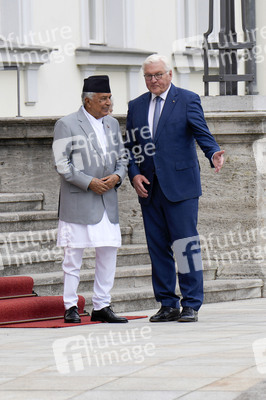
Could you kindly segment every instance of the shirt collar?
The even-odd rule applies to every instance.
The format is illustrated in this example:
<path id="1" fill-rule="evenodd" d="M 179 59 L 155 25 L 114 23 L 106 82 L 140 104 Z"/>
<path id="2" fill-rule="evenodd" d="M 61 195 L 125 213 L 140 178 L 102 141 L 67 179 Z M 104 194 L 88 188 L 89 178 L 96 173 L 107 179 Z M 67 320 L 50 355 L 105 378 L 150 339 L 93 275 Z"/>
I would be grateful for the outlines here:
<path id="1" fill-rule="evenodd" d="M 160 95 L 161 98 L 165 101 L 171 86 L 171 84 L 170 84 L 167 90 L 161 94 Z M 156 94 L 152 93 L 152 99 L 151 97 L 152 101 L 158 96 Z"/>
<path id="2" fill-rule="evenodd" d="M 96 124 L 98 121 L 99 125 L 101 123 L 103 123 L 103 117 L 98 119 L 97 119 L 94 117 L 89 113 L 87 111 L 83 105 L 82 108 L 85 115 L 91 122 L 95 121 Z"/>

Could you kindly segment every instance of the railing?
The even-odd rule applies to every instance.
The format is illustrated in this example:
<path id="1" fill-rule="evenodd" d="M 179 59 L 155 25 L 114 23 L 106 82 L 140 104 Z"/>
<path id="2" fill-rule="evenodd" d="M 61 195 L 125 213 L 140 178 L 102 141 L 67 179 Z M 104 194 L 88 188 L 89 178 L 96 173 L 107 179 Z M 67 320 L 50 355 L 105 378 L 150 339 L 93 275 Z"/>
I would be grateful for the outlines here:
<path id="1" fill-rule="evenodd" d="M 242 81 L 246 82 L 246 90 L 247 94 L 253 94 L 253 89 L 255 78 L 254 47 L 256 43 L 253 32 L 248 28 L 246 23 L 247 9 L 247 5 L 246 0 L 241 0 L 241 5 L 242 27 L 244 35 L 244 42 L 241 43 L 237 41 L 237 35 L 235 27 L 235 4 L 234 0 L 220 0 L 220 25 L 219 38 L 218 42 L 209 42 L 208 40 L 210 35 L 213 31 L 213 27 L 214 5 L 213 0 L 209 0 L 209 26 L 207 31 L 204 35 L 203 51 L 204 53 L 204 73 L 203 80 L 204 82 L 205 96 L 209 96 L 209 82 L 219 82 L 220 95 L 237 95 L 238 91 L 238 82 Z M 218 51 L 219 69 L 219 74 L 215 75 L 209 74 L 209 63 L 210 51 L 214 53 Z M 247 54 L 244 74 L 238 74 L 238 50 L 244 50 Z"/>

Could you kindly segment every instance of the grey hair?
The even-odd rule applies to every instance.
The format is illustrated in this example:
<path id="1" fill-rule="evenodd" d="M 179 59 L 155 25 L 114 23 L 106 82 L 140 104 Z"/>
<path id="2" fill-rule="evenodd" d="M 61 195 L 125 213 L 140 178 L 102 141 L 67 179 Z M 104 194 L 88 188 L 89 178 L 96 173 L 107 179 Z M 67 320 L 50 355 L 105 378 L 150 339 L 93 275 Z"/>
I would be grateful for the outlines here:
<path id="1" fill-rule="evenodd" d="M 93 98 L 95 94 L 95 92 L 82 92 L 82 93 L 81 97 L 83 106 L 85 105 L 85 98 L 93 99 Z"/>
<path id="2" fill-rule="evenodd" d="M 166 56 L 157 54 L 153 54 L 149 56 L 148 56 L 143 63 L 142 68 L 144 72 L 145 66 L 146 66 L 150 64 L 159 62 L 163 62 L 163 63 L 165 67 L 166 71 L 170 71 L 171 69 L 171 67 L 168 59 Z"/>

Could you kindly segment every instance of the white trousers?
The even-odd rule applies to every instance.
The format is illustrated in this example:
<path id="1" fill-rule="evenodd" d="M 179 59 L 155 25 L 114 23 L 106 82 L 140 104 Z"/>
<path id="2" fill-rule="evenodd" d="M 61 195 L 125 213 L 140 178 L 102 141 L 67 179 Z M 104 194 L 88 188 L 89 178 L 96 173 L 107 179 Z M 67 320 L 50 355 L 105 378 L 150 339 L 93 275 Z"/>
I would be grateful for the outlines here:
<path id="1" fill-rule="evenodd" d="M 95 270 L 95 274 L 93 290 L 94 291 L 92 299 L 94 310 L 99 310 L 110 305 L 111 299 L 110 292 L 113 286 L 115 274 L 117 253 L 117 247 L 105 246 L 107 247 L 96 247 Z M 64 254 L 64 260 L 62 266 L 64 273 L 64 291 L 63 296 L 65 309 L 69 309 L 73 306 L 77 306 L 78 298 L 77 291 L 80 279 L 80 269 L 82 264 L 83 248 L 75 248 L 65 247 Z"/>

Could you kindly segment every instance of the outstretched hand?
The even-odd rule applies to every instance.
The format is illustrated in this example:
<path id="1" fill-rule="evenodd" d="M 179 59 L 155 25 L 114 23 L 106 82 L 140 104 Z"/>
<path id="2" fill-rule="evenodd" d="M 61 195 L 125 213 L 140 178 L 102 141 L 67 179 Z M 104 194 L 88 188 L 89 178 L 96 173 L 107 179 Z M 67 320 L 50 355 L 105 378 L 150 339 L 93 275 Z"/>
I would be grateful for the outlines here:
<path id="1" fill-rule="evenodd" d="M 222 167 L 224 162 L 224 158 L 223 154 L 226 152 L 224 150 L 220 150 L 222 151 L 215 152 L 212 159 L 213 164 L 215 168 L 215 172 L 218 173 Z"/>

